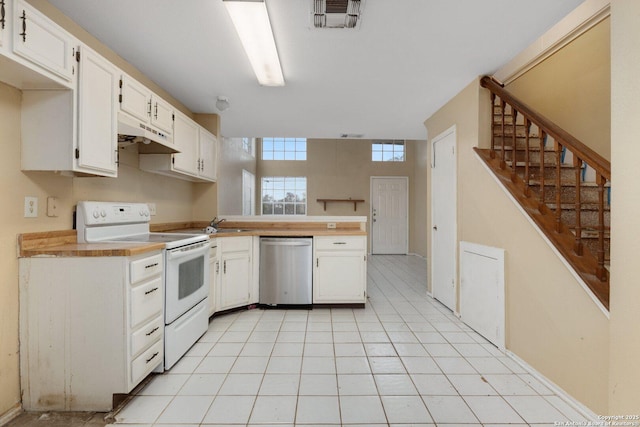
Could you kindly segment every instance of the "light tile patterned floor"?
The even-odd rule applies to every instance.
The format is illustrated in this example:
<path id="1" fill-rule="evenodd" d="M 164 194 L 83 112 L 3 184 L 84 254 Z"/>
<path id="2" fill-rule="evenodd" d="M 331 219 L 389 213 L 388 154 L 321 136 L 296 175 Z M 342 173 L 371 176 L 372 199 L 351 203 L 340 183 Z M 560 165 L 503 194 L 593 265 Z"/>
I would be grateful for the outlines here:
<path id="1" fill-rule="evenodd" d="M 410 256 L 371 256 L 368 265 L 368 292 L 370 300 L 365 309 L 250 310 L 214 317 L 205 335 L 172 370 L 156 377 L 116 416 L 117 424 L 134 424 L 138 426 L 267 426 L 309 426 L 332 425 L 393 426 L 530 424 L 551 425 L 557 421 L 586 421 L 572 408 L 517 364 L 465 325 L 439 303 L 426 296 L 426 268 L 424 260 Z"/>

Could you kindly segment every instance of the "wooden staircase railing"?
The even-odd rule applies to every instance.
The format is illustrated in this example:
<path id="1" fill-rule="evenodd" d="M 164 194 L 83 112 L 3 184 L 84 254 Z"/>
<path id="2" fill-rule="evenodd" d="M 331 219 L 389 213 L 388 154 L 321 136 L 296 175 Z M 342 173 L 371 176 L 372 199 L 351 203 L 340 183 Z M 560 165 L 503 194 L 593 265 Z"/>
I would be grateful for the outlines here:
<path id="1" fill-rule="evenodd" d="M 532 109 L 512 95 L 491 78 L 486 76 L 481 79 L 481 86 L 491 91 L 492 127 L 491 149 L 474 149 L 532 218 L 605 307 L 609 308 L 609 274 L 606 266 L 609 255 L 609 236 L 611 163 L 554 123 Z"/>

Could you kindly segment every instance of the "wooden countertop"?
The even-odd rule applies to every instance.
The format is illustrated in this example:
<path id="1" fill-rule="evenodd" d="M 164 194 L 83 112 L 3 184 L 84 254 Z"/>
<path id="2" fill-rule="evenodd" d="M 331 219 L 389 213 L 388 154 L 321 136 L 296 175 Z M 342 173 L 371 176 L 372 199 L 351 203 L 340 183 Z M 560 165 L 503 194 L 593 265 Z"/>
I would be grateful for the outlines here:
<path id="1" fill-rule="evenodd" d="M 163 249 L 165 245 L 160 243 L 77 243 L 77 235 L 75 230 L 65 230 L 61 231 L 54 231 L 34 233 L 26 233 L 18 236 L 18 245 L 19 257 L 49 256 L 54 257 L 94 257 L 117 256 L 132 256 L 154 251 L 158 251 Z"/>
<path id="2" fill-rule="evenodd" d="M 18 249 L 19 257 L 49 256 L 66 257 L 132 256 L 163 249 L 164 243 L 77 243 L 77 237 L 76 230 L 64 230 L 19 234 L 18 239 Z M 367 232 L 360 229 L 358 225 L 338 223 L 338 229 L 330 229 L 320 226 L 316 223 L 251 223 L 236 222 L 225 224 L 244 231 L 219 232 L 211 234 L 209 238 L 220 238 L 244 236 L 274 236 L 290 237 L 313 236 L 366 236 Z M 167 232 L 203 234 L 202 230 L 209 224 L 199 222 L 191 223 L 176 223 L 151 225 L 151 232 Z"/>

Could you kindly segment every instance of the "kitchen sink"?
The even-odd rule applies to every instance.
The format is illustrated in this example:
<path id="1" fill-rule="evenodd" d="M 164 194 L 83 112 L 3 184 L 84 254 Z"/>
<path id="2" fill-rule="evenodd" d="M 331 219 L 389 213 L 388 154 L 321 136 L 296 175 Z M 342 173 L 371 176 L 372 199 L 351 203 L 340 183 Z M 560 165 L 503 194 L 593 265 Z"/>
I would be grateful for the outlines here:
<path id="1" fill-rule="evenodd" d="M 251 231 L 248 229 L 228 229 L 222 228 L 217 230 L 217 233 L 231 233 L 244 232 Z"/>

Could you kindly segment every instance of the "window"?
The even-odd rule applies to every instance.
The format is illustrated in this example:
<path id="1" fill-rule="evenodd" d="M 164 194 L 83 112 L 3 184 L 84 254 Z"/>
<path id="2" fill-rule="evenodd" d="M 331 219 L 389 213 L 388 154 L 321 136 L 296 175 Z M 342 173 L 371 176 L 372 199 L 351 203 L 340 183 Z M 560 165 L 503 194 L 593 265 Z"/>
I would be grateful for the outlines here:
<path id="1" fill-rule="evenodd" d="M 262 138 L 262 160 L 306 160 L 307 141 L 306 138 Z"/>
<path id="2" fill-rule="evenodd" d="M 254 138 L 242 138 L 242 145 L 243 151 L 249 154 L 250 155 L 255 156 L 254 147 Z"/>
<path id="3" fill-rule="evenodd" d="M 405 162 L 405 141 L 401 140 L 374 140 L 372 144 L 372 161 L 391 162 Z"/>
<path id="4" fill-rule="evenodd" d="M 306 215 L 306 197 L 307 199 L 306 177 L 263 177 L 261 181 L 261 207 L 262 215 Z"/>

